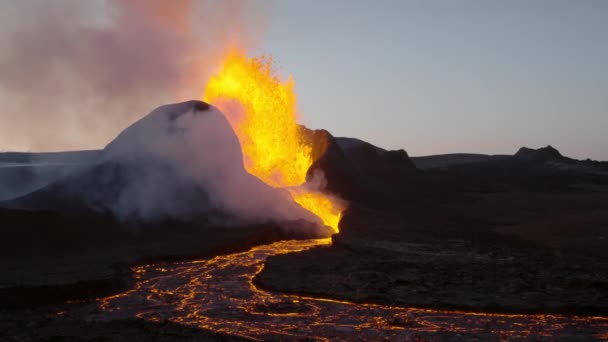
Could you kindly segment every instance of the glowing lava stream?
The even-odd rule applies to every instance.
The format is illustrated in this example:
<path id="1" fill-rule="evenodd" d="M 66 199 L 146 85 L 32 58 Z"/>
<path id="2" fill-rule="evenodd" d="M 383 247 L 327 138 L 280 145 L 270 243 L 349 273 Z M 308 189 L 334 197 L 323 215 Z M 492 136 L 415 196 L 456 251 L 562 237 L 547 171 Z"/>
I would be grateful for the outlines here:
<path id="1" fill-rule="evenodd" d="M 271 186 L 287 189 L 298 204 L 318 216 L 324 224 L 333 228 L 336 233 L 343 209 L 342 201 L 306 183 L 308 170 L 314 162 L 312 143 L 306 139 L 304 128 L 297 124 L 296 97 L 293 89 L 295 81 L 290 77 L 285 83 L 272 73 L 272 57 L 249 58 L 237 51 L 233 51 L 226 56 L 217 75 L 211 77 L 205 89 L 203 100 L 219 108 L 227 117 L 241 144 L 246 170 Z"/>
<path id="2" fill-rule="evenodd" d="M 86 313 L 86 319 L 108 321 L 135 317 L 158 322 L 169 321 L 210 330 L 214 332 L 245 337 L 257 340 L 323 340 L 327 341 L 378 340 L 402 341 L 419 340 L 524 340 L 531 341 L 565 339 L 574 336 L 588 340 L 608 338 L 608 319 L 601 317 L 585 317 L 550 315 L 509 315 L 436 310 L 366 304 L 263 291 L 255 287 L 253 279 L 263 269 L 265 260 L 270 256 L 301 251 L 329 243 L 331 239 L 313 240 L 282 241 L 252 248 L 248 251 L 198 261 L 149 265 L 134 268 L 136 283 L 132 290 L 99 301 L 100 314 L 96 306 Z M 81 319 L 84 311 L 74 311 Z"/>

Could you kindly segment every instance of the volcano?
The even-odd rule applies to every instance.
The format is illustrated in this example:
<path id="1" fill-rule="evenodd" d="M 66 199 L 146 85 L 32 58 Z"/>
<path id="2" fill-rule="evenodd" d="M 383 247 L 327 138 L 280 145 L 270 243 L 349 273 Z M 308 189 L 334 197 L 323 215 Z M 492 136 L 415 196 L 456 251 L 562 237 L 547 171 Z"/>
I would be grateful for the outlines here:
<path id="1" fill-rule="evenodd" d="M 69 175 L 39 190 L 6 203 L 9 207 L 33 210 L 45 210 L 70 215 L 93 216 L 108 216 L 119 221 L 142 224 L 166 221 L 225 225 L 270 222 L 301 231 L 321 231 L 322 224 L 318 218 L 294 202 L 287 191 L 267 185 L 244 170 L 239 141 L 222 113 L 212 106 L 201 101 L 189 101 L 160 107 L 126 129 L 104 148 L 98 163 L 86 169 Z"/>

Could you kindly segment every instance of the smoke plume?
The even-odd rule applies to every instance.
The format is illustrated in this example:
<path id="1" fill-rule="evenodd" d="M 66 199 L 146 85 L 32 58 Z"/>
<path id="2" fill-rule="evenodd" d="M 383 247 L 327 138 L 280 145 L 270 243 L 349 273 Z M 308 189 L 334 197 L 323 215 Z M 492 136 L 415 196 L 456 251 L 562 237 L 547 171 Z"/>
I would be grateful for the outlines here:
<path id="1" fill-rule="evenodd" d="M 207 78 L 219 57 L 235 45 L 246 48 L 253 44 L 265 25 L 268 8 L 254 9 L 247 1 L 143 0 L 62 0 L 50 1 L 40 0 L 22 1 L 2 1 L 0 5 L 0 120 L 0 150 L 23 150 L 46 151 L 101 148 L 123 129 L 159 104 L 200 97 Z"/>

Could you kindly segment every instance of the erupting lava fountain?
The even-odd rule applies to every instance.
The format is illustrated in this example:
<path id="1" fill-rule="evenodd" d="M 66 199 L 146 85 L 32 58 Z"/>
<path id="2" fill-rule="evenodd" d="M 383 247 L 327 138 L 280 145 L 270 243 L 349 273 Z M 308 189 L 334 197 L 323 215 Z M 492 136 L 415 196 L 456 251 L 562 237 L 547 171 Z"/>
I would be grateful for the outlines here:
<path id="1" fill-rule="evenodd" d="M 324 223 L 338 233 L 338 226 L 344 206 L 344 202 L 315 185 L 307 182 L 307 172 L 314 162 L 312 142 L 304 136 L 304 128 L 297 123 L 296 98 L 294 91 L 294 82 L 291 76 L 284 83 L 272 71 L 272 57 L 248 58 L 241 52 L 233 51 L 226 56 L 218 73 L 210 78 L 203 96 L 203 100 L 219 108 L 226 116 L 240 141 L 246 170 L 269 185 L 288 190 L 296 202 L 320 218 Z"/>

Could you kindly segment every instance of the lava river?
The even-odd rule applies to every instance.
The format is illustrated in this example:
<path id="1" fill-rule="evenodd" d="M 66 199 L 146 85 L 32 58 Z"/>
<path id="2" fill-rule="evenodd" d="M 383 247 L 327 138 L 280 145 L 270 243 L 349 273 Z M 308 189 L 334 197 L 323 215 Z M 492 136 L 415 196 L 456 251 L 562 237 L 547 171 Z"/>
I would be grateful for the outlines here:
<path id="1" fill-rule="evenodd" d="M 244 252 L 197 261 L 148 265 L 134 268 L 137 281 L 133 289 L 125 293 L 102 299 L 97 304 L 102 312 L 90 314 L 89 320 L 109 320 L 131 318 L 135 317 L 152 321 L 169 321 L 210 330 L 215 332 L 262 340 L 274 339 L 353 340 L 375 340 L 386 339 L 394 341 L 445 338 L 463 340 L 480 338 L 486 340 L 545 340 L 568 339 L 574 337 L 599 340 L 608 338 L 608 318 L 596 317 L 579 317 L 552 315 L 512 315 L 459 312 L 363 304 L 262 291 L 254 286 L 253 279 L 261 271 L 268 256 L 305 250 L 313 247 L 324 248 L 330 243 L 330 239 L 286 241 L 256 247 Z"/>

